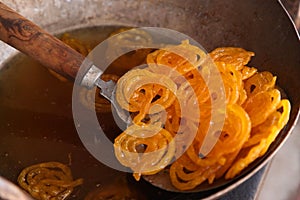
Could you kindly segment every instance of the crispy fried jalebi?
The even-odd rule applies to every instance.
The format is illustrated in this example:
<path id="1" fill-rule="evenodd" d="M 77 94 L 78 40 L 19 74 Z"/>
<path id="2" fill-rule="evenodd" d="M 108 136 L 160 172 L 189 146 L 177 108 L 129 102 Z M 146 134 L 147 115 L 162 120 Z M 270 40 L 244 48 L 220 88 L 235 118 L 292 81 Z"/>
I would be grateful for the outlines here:
<path id="1" fill-rule="evenodd" d="M 118 103 L 122 108 L 127 110 L 131 112 L 139 112 L 139 119 L 134 121 L 139 121 L 144 118 L 147 114 L 151 114 L 159 112 L 164 108 L 165 109 L 169 107 L 174 101 L 177 88 L 176 84 L 169 78 L 167 76 L 155 74 L 147 70 L 141 69 L 136 69 L 130 71 L 124 76 L 119 79 L 117 86 L 116 99 Z M 161 106 L 154 106 L 159 105 Z"/>
<path id="2" fill-rule="evenodd" d="M 198 185 L 202 183 L 211 177 L 220 169 L 221 165 L 215 164 L 217 165 L 212 165 L 205 167 L 200 167 L 194 163 L 185 155 L 184 155 L 176 161 L 171 165 L 170 172 L 170 178 L 173 185 L 177 188 L 181 190 L 188 190 L 194 188 Z"/>
<path id="3" fill-rule="evenodd" d="M 249 97 L 243 105 L 244 108 L 248 114 L 251 120 L 252 126 L 253 127 L 254 127 L 264 122 L 271 113 L 276 110 L 276 108 L 280 101 L 280 92 L 276 89 L 271 89 L 273 90 L 259 92 L 253 96 Z"/>
<path id="4" fill-rule="evenodd" d="M 119 81 L 117 85 L 117 100 L 121 107 L 133 113 L 134 128 L 130 127 L 121 134 L 115 141 L 116 156 L 122 164 L 131 168 L 135 173 L 135 178 L 139 179 L 140 175 L 155 174 L 167 165 L 170 165 L 170 180 L 175 187 L 180 190 L 191 190 L 206 181 L 211 184 L 214 180 L 223 176 L 227 179 L 235 177 L 252 162 L 265 154 L 271 144 L 289 119 L 290 105 L 287 99 L 282 100 L 279 90 L 275 89 L 276 77 L 269 72 L 257 72 L 257 68 L 245 66 L 255 54 L 240 48 L 229 47 L 215 49 L 210 55 L 218 70 L 225 89 L 226 110 L 224 125 L 212 134 L 207 133 L 212 124 L 213 102 L 220 95 L 209 92 L 210 78 L 215 76 L 205 64 L 207 57 L 205 53 L 197 47 L 190 45 L 186 40 L 179 45 L 161 49 L 149 54 L 147 58 L 148 67 L 128 72 Z M 176 148 L 164 154 L 167 158 L 159 151 L 157 155 L 145 160 L 147 154 L 138 153 L 137 146 L 142 145 L 146 147 L 147 152 L 163 148 L 164 152 L 174 140 Z M 208 139 L 216 138 L 216 143 L 207 155 L 200 154 L 204 141 Z M 145 125 L 145 119 L 151 117 L 152 113 L 165 115 L 165 120 L 158 122 L 154 120 Z M 152 133 L 151 137 L 141 138 L 145 130 Z M 145 166 L 149 167 L 148 171 L 144 171 Z M 157 109 L 153 109 L 154 105 L 159 105 Z M 159 161 L 164 158 L 164 165 Z M 176 161 L 171 163 L 172 156 Z M 160 163 L 157 169 L 155 163 Z"/>
<path id="5" fill-rule="evenodd" d="M 181 45 L 167 47 L 163 49 L 155 51 L 147 56 L 147 63 L 149 66 L 149 70 L 157 74 L 162 74 L 166 75 L 170 77 L 178 76 L 178 73 L 183 75 L 189 72 L 199 66 L 203 62 L 206 57 L 205 52 L 195 46 L 190 45 L 188 40 L 184 40 Z"/>
<path id="6" fill-rule="evenodd" d="M 288 118 L 288 115 L 290 111 L 290 105 L 288 100 L 284 99 L 285 100 L 281 100 L 277 107 L 276 111 L 271 114 L 270 115 L 262 124 L 253 128 L 252 129 L 251 133 L 251 137 L 244 145 L 244 147 L 250 147 L 250 146 L 258 144 L 262 138 L 267 138 L 271 131 L 272 126 L 273 127 L 277 127 L 278 131 L 280 131 L 284 126 L 287 122 Z M 278 110 L 281 108 L 284 110 L 280 112 Z"/>
<path id="7" fill-rule="evenodd" d="M 69 168 L 65 165 L 61 163 L 57 162 L 48 162 L 46 163 L 42 163 L 30 166 L 24 169 L 20 174 L 18 178 L 18 182 L 20 186 L 31 194 L 35 199 L 44 200 L 52 199 L 55 200 L 62 200 L 67 198 L 72 192 L 73 188 L 83 183 L 82 179 L 73 180 L 71 172 Z"/>
<path id="8" fill-rule="evenodd" d="M 195 138 L 194 144 L 187 150 L 187 154 L 194 162 L 200 166 L 206 166 L 217 163 L 224 164 L 223 161 L 226 160 L 225 157 L 226 154 L 229 154 L 240 150 L 244 143 L 249 137 L 251 128 L 251 123 L 249 118 L 246 112 L 238 105 L 234 104 L 235 105 L 228 105 L 227 108 L 225 122 L 222 130 L 216 133 L 215 137 L 218 137 L 218 140 L 211 152 L 203 159 L 198 155 L 199 149 L 203 140 L 203 132 L 201 132 L 201 126 L 199 126 L 199 134 Z"/>
<path id="9" fill-rule="evenodd" d="M 249 97 L 254 95 L 262 91 L 266 91 L 270 89 L 274 88 L 276 80 L 276 76 L 273 76 L 270 72 L 266 72 L 260 72 L 255 74 L 245 81 L 245 89 L 247 92 L 247 94 Z"/>
<path id="10" fill-rule="evenodd" d="M 284 126 L 287 122 L 289 115 L 290 109 L 290 105 L 289 101 L 285 99 L 281 101 L 277 108 L 282 108 L 283 110 L 282 112 L 276 111 L 271 114 L 266 120 L 265 122 L 257 127 L 252 129 L 253 133 L 252 134 L 253 136 L 245 143 L 244 148 L 250 147 L 246 156 L 237 160 L 227 172 L 225 178 L 227 179 L 235 177 L 238 174 L 252 162 L 257 158 L 263 156 L 266 152 L 271 144 L 276 138 L 280 131 Z"/>
<path id="11" fill-rule="evenodd" d="M 236 68 L 232 65 L 228 65 L 223 62 L 215 62 L 215 63 L 219 70 L 221 74 L 225 90 L 226 94 L 227 105 L 228 104 L 234 104 L 238 101 L 239 97 L 239 93 L 240 89 L 242 86 L 242 76 L 240 72 L 234 69 Z"/>
<path id="12" fill-rule="evenodd" d="M 166 130 L 158 126 L 150 124 L 142 126 L 138 125 L 133 125 L 129 127 L 121 134 L 115 139 L 114 147 L 116 156 L 122 165 L 129 167 L 134 171 L 136 180 L 139 180 L 141 174 L 149 175 L 154 174 L 166 167 L 169 164 L 173 157 L 175 152 L 175 145 L 172 135 Z"/>
<path id="13" fill-rule="evenodd" d="M 247 65 L 250 60 L 253 55 L 254 57 L 254 53 L 252 52 L 247 51 L 241 48 L 230 47 L 227 47 L 223 48 L 217 48 L 210 53 L 210 55 L 215 62 L 223 62 L 227 64 L 232 65 L 234 66 L 236 70 L 241 70 L 243 69 L 245 65 Z"/>
<path id="14" fill-rule="evenodd" d="M 227 109 L 226 121 L 223 129 L 220 134 L 219 139 L 215 147 L 207 156 L 203 158 L 197 153 L 201 145 L 200 141 L 203 141 L 203 137 L 200 129 L 192 145 L 188 149 L 186 153 L 171 166 L 170 171 L 170 177 L 173 185 L 179 189 L 184 190 L 192 189 L 206 180 L 212 183 L 214 179 L 222 176 L 230 166 L 250 134 L 251 124 L 250 120 L 246 112 L 238 105 L 229 105 Z"/>
<path id="15" fill-rule="evenodd" d="M 242 80 L 245 80 L 249 78 L 254 75 L 257 71 L 257 69 L 253 67 L 249 67 L 245 66 L 239 71 L 242 73 Z"/>

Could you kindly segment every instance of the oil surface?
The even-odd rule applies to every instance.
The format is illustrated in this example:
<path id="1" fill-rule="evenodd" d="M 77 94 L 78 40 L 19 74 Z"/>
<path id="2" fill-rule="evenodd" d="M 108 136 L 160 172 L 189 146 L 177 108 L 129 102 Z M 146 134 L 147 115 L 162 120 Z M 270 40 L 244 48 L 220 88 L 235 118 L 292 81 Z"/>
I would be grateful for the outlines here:
<path id="1" fill-rule="evenodd" d="M 23 54 L 19 54 L 9 61 L 0 73 L 0 132 L 1 136 L 0 143 L 0 175 L 17 184 L 17 178 L 22 169 L 31 165 L 43 162 L 56 161 L 64 163 L 69 165 L 72 171 L 74 179 L 80 178 L 84 178 L 84 184 L 76 188 L 68 199 L 146 199 L 158 195 L 157 191 L 153 192 L 150 185 L 142 181 L 137 183 L 132 179 L 132 175 L 117 171 L 105 166 L 91 156 L 83 146 L 77 134 L 72 117 L 72 94 L 73 82 L 62 82 L 52 75 L 47 69 Z M 119 28 L 114 26 L 105 26 L 103 27 L 96 27 L 71 31 L 70 36 L 80 40 L 84 43 L 94 46 L 109 36 L 110 33 Z M 98 115 L 100 123 L 103 123 L 113 136 L 111 138 L 120 133 L 116 127 L 109 121 L 112 119 L 110 113 L 103 114 Z M 120 74 L 126 71 L 121 69 Z M 116 70 L 112 68 L 111 71 Z"/>

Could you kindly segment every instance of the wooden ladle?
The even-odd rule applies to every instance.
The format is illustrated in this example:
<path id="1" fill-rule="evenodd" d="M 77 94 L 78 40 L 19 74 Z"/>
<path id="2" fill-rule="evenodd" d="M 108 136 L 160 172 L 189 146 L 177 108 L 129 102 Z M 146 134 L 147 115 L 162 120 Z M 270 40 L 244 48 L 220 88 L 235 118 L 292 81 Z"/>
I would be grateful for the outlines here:
<path id="1" fill-rule="evenodd" d="M 4 42 L 26 54 L 39 62 L 43 65 L 47 67 L 68 78 L 75 79 L 78 71 L 85 58 L 85 57 L 73 49 L 68 46 L 58 39 L 52 35 L 48 33 L 35 24 L 29 20 L 25 18 L 4 4 L 0 2 L 0 39 Z"/>
<path id="2" fill-rule="evenodd" d="M 116 111 L 121 120 L 127 124 L 131 123 L 131 119 L 128 112 L 124 112 L 124 110 L 118 106 L 114 98 L 115 83 L 111 81 L 106 82 L 99 78 L 103 72 L 100 68 L 96 67 L 92 62 L 76 51 L 52 35 L 48 33 L 37 25 L 19 14 L 4 4 L 0 2 L 0 39 L 4 42 L 26 54 L 30 57 L 36 60 L 46 67 L 53 70 L 67 78 L 75 80 L 79 80 L 79 84 L 88 88 L 92 88 L 97 85 L 101 90 L 100 94 L 109 100 L 115 108 Z M 83 70 L 79 70 L 82 66 Z"/>

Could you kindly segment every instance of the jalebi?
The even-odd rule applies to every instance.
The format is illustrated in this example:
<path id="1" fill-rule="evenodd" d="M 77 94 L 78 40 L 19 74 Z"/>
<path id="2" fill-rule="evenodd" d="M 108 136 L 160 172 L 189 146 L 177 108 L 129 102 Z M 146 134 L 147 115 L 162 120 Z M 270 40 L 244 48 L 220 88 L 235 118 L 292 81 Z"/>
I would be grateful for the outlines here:
<path id="1" fill-rule="evenodd" d="M 282 100 L 277 108 L 282 108 L 283 112 L 275 111 L 267 118 L 265 122 L 257 127 L 252 129 L 253 133 L 252 134 L 253 136 L 245 143 L 244 147 L 246 151 L 246 156 L 238 159 L 231 167 L 226 174 L 225 178 L 227 179 L 235 177 L 238 174 L 257 158 L 263 156 L 266 152 L 273 141 L 274 141 L 281 130 L 287 122 L 289 115 L 290 109 L 290 105 L 289 101 L 285 99 L 286 100 Z"/>
<path id="2" fill-rule="evenodd" d="M 22 170 L 18 178 L 18 182 L 21 187 L 25 190 L 29 192 L 35 199 L 42 200 L 46 200 L 50 199 L 61 200 L 66 199 L 72 192 L 75 187 L 81 185 L 84 181 L 81 179 L 73 180 L 73 178 L 70 169 L 65 165 L 61 163 L 57 162 L 49 162 L 45 163 L 42 163 L 30 166 Z"/>
<path id="3" fill-rule="evenodd" d="M 208 136 L 209 128 L 211 124 L 213 102 L 220 94 L 210 93 L 209 86 L 212 77 L 215 76 L 204 63 L 208 60 L 208 56 L 200 48 L 190 45 L 187 41 L 183 41 L 180 45 L 167 47 L 150 53 L 147 57 L 148 67 L 130 71 L 121 78 L 117 85 L 117 101 L 122 108 L 132 113 L 134 131 L 131 126 L 115 139 L 115 152 L 117 157 L 122 164 L 132 169 L 137 180 L 143 175 L 154 174 L 170 164 L 170 179 L 175 188 L 182 190 L 191 190 L 206 181 L 211 184 L 216 179 L 223 177 L 229 179 L 238 175 L 251 163 L 259 157 L 263 156 L 289 119 L 290 105 L 287 99 L 282 100 L 279 90 L 275 88 L 276 77 L 269 72 L 257 72 L 256 68 L 247 66 L 254 53 L 240 48 L 231 47 L 217 48 L 209 54 L 219 72 L 225 90 L 226 112 L 223 128 Z M 199 153 L 206 136 L 217 138 L 217 142 L 210 152 L 206 156 Z M 151 154 L 151 158 L 147 159 L 143 153 L 157 150 L 164 149 L 157 152 L 157 157 Z M 154 113 L 163 117 L 158 118 L 163 120 L 159 123 L 155 120 L 144 120 L 151 117 Z M 148 147 L 143 152 L 137 153 L 136 148 L 139 144 Z M 152 133 L 151 137 L 140 138 L 144 131 Z M 174 147 L 169 144 L 175 145 L 175 149 L 167 152 L 167 147 Z M 161 160 L 166 160 L 162 165 Z"/>
<path id="4" fill-rule="evenodd" d="M 115 139 L 114 147 L 116 156 L 122 165 L 129 167 L 134 171 L 135 178 L 139 181 L 141 174 L 154 174 L 166 167 L 172 159 L 175 153 L 175 144 L 173 140 L 172 135 L 166 130 L 158 126 L 152 125 L 146 125 L 142 126 L 138 125 L 133 125 L 129 127 L 121 134 Z"/>

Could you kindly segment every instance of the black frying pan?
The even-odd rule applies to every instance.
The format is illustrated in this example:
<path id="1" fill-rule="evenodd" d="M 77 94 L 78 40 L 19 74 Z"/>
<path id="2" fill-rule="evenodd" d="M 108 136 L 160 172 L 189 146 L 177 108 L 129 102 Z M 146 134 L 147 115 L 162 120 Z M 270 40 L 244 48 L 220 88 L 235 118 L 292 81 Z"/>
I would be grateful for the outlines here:
<path id="1" fill-rule="evenodd" d="M 106 12 L 114 13 L 117 18 L 121 11 L 126 17 L 118 18 L 121 23 L 139 26 L 160 26 L 174 29 L 189 35 L 199 42 L 209 51 L 220 46 L 239 46 L 256 53 L 250 64 L 256 67 L 261 71 L 266 70 L 273 72 L 278 78 L 278 84 L 283 88 L 291 102 L 292 106 L 290 121 L 264 156 L 258 159 L 247 168 L 242 174 L 230 181 L 220 180 L 213 185 L 203 185 L 197 188 L 198 193 L 171 193 L 152 186 L 148 183 L 143 181 L 136 183 L 131 176 L 123 173 L 117 172 L 104 166 L 92 157 L 83 147 L 76 133 L 71 116 L 70 101 L 71 85 L 54 82 L 51 76 L 35 77 L 21 66 L 25 59 L 34 70 L 40 69 L 37 63 L 18 56 L 7 62 L 6 66 L 1 73 L 0 86 L 1 103 L 0 128 L 1 137 L 0 142 L 0 168 L 1 176 L 15 183 L 19 172 L 25 167 L 36 163 L 56 160 L 67 164 L 69 162 L 68 155 L 72 157 L 72 169 L 74 177 L 86 179 L 84 185 L 74 192 L 72 199 L 83 199 L 87 194 L 89 198 L 97 194 L 108 195 L 112 193 L 125 194 L 129 193 L 133 196 L 140 199 L 186 199 L 215 198 L 236 187 L 250 177 L 269 161 L 287 138 L 296 122 L 299 113 L 300 97 L 298 90 L 300 84 L 298 80 L 300 76 L 300 51 L 299 38 L 291 21 L 280 2 L 271 0 L 259 1 L 239 1 L 235 0 L 223 1 L 212 0 L 208 1 L 196 1 L 188 0 L 183 2 L 179 1 L 140 1 L 140 6 L 136 8 L 136 12 L 132 12 L 133 4 L 113 2 L 110 7 L 100 7 Z M 19 66 L 19 74 L 9 72 L 12 65 Z M 4 84 L 10 84 L 10 93 L 6 93 L 2 88 Z M 48 86 L 47 96 L 29 96 L 36 93 L 42 94 Z M 33 88 L 30 94 L 18 86 L 23 86 Z M 26 107 L 26 101 L 35 102 L 32 106 Z M 64 99 L 58 103 L 57 99 L 63 94 Z M 110 117 L 103 115 L 100 121 Z M 107 129 L 115 128 L 107 124 Z M 57 88 L 64 92 L 56 93 Z M 36 111 L 41 109 L 45 110 L 41 113 Z M 100 13 L 98 17 L 103 17 Z M 6 76 L 1 76 L 4 72 Z M 147 5 L 144 9 L 143 5 Z"/>

